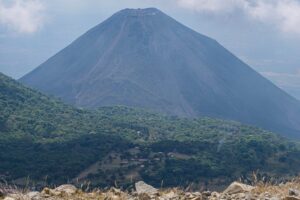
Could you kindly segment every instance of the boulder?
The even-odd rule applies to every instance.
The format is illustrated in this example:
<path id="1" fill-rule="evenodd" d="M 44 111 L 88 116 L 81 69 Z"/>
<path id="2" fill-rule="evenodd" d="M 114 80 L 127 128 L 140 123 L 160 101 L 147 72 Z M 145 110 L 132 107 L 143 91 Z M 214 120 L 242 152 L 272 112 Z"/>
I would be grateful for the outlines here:
<path id="1" fill-rule="evenodd" d="M 54 192 L 63 193 L 68 194 L 66 195 L 71 195 L 76 193 L 77 192 L 77 188 L 75 186 L 68 184 L 64 184 L 66 185 L 62 185 L 54 189 Z"/>
<path id="2" fill-rule="evenodd" d="M 299 196 L 300 195 L 300 191 L 295 189 L 291 189 L 290 187 L 289 191 L 289 195 L 292 196 Z"/>
<path id="3" fill-rule="evenodd" d="M 75 186 L 68 184 L 64 184 L 66 185 L 62 185 L 54 189 L 44 188 L 42 192 L 41 191 L 42 196 L 46 197 L 53 196 L 70 196 L 78 192 L 77 188 Z"/>
<path id="4" fill-rule="evenodd" d="M 152 196 L 150 195 L 154 195 L 158 194 L 158 190 L 150 185 L 149 185 L 142 181 L 138 181 L 140 182 L 135 183 L 135 188 L 137 193 L 140 194 L 146 194 Z"/>
<path id="5" fill-rule="evenodd" d="M 249 185 L 246 185 L 241 183 L 235 182 L 234 182 L 222 193 L 229 194 L 245 193 L 252 191 L 251 190 L 255 188 Z"/>
<path id="6" fill-rule="evenodd" d="M 36 191 L 31 191 L 33 192 L 29 192 L 24 196 L 27 198 L 31 200 L 39 200 L 41 197 L 40 193 Z"/>

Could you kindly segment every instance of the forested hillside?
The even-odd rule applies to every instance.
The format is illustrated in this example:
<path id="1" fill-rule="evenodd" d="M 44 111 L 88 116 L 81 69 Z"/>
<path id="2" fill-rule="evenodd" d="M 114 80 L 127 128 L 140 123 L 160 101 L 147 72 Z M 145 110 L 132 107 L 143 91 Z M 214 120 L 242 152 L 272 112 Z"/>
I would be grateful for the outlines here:
<path id="1" fill-rule="evenodd" d="M 266 131 L 232 121 L 226 121 L 208 118 L 188 119 L 160 115 L 143 110 L 124 107 L 104 107 L 95 111 L 79 109 L 66 105 L 57 100 L 25 87 L 12 79 L 0 74 L 0 169 L 1 178 L 20 184 L 28 177 L 38 185 L 43 183 L 54 184 L 64 183 L 70 181 L 75 183 L 86 180 L 92 181 L 92 186 L 127 185 L 137 180 L 142 179 L 154 185 L 173 186 L 183 186 L 192 183 L 204 183 L 211 185 L 221 182 L 228 182 L 239 177 L 244 176 L 258 169 L 261 174 L 278 175 L 293 175 L 299 171 L 300 159 L 300 152 L 298 144 Z"/>

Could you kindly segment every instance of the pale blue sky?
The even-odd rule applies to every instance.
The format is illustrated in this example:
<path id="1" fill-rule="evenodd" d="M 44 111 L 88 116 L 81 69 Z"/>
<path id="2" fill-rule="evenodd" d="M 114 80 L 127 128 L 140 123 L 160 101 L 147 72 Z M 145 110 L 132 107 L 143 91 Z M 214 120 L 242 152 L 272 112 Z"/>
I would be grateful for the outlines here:
<path id="1" fill-rule="evenodd" d="M 160 9 L 180 22 L 199 32 L 215 39 L 256 70 L 300 100 L 300 0 L 255 0 L 251 1 L 247 0 L 108 0 L 6 0 L 0 0 L 0 71 L 14 78 L 18 78 L 36 67 L 92 27 L 101 22 L 119 10 L 126 8 L 136 8 L 155 7 Z"/>

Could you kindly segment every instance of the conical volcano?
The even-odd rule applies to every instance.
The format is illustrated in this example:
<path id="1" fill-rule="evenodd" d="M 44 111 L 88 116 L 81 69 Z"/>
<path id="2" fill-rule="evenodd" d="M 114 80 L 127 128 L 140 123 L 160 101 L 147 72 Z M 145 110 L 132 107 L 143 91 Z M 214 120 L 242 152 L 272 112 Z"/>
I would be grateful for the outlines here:
<path id="1" fill-rule="evenodd" d="M 245 123 L 255 125 L 290 136 L 300 136 L 300 103 L 260 75 L 214 40 L 196 32 L 178 22 L 157 9 L 153 8 L 146 9 L 126 9 L 118 12 L 102 23 L 93 28 L 80 37 L 71 44 L 21 79 L 20 81 L 43 92 L 59 97 L 69 103 L 82 107 L 93 108 L 103 106 L 122 105 L 145 108 L 168 114 L 187 117 L 208 116 L 235 120 Z"/>

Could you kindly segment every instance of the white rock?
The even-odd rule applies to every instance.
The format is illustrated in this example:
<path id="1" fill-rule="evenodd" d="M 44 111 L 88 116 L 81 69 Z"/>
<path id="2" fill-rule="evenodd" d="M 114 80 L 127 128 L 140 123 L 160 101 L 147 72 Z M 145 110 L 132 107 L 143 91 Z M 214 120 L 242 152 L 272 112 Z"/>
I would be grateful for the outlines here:
<path id="1" fill-rule="evenodd" d="M 35 200 L 40 198 L 40 193 L 35 191 L 31 192 L 30 192 L 26 194 L 26 197 L 29 199 Z"/>
<path id="2" fill-rule="evenodd" d="M 143 194 L 154 195 L 158 193 L 158 190 L 155 188 L 149 185 L 142 181 L 138 181 L 140 182 L 135 183 L 136 192 L 139 194 Z"/>
<path id="3" fill-rule="evenodd" d="M 281 199 L 277 197 L 273 197 L 269 200 L 279 200 Z"/>
<path id="4" fill-rule="evenodd" d="M 14 198 L 10 197 L 6 197 L 2 200 L 17 200 Z"/>
<path id="5" fill-rule="evenodd" d="M 62 193 L 62 192 L 67 194 L 70 195 L 75 194 L 77 192 L 77 188 L 75 186 L 68 184 L 64 184 L 66 185 L 62 185 L 58 187 L 53 190 L 55 194 L 56 193 Z"/>
<path id="6" fill-rule="evenodd" d="M 290 188 L 289 191 L 289 195 L 292 196 L 300 196 L 300 191 L 295 189 Z"/>
<path id="7" fill-rule="evenodd" d="M 250 192 L 252 190 L 253 190 L 254 187 L 250 186 L 251 185 L 246 185 L 241 183 L 235 182 L 234 182 L 222 193 L 231 194 L 243 193 Z"/>
<path id="8" fill-rule="evenodd" d="M 212 197 L 219 198 L 220 196 L 221 195 L 217 192 L 212 192 L 211 195 Z"/>

